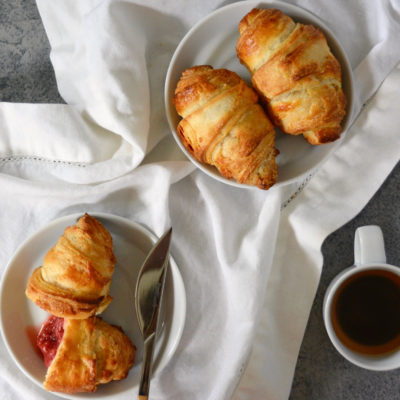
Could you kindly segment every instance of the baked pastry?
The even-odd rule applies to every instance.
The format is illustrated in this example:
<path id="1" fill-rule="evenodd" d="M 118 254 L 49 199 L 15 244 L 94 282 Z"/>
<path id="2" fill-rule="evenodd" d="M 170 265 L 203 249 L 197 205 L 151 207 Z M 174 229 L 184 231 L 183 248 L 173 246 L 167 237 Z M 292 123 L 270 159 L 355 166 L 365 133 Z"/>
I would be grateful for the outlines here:
<path id="1" fill-rule="evenodd" d="M 84 320 L 74 319 L 66 319 L 50 316 L 39 332 L 37 342 L 39 348 L 43 353 L 45 363 L 48 368 L 44 383 L 45 390 L 67 393 L 86 392 L 95 392 L 98 385 L 125 378 L 134 362 L 136 348 L 120 328 L 109 324 L 97 317 L 92 317 Z"/>
<path id="2" fill-rule="evenodd" d="M 241 63 L 245 65 L 252 75 L 252 83 L 266 105 L 272 122 L 284 132 L 294 135 L 302 134 L 312 144 L 321 144 L 333 141 L 339 138 L 342 130 L 340 123 L 345 115 L 346 100 L 342 89 L 341 66 L 330 50 L 324 34 L 314 26 L 296 23 L 288 16 L 276 9 L 253 9 L 239 23 L 239 36 L 236 47 L 237 55 Z"/>
<path id="3" fill-rule="evenodd" d="M 29 280 L 26 290 L 27 297 L 43 309 L 51 314 L 61 317 L 82 319 L 102 312 L 113 299 L 109 295 L 110 286 L 116 260 L 113 251 L 112 237 L 105 227 L 96 219 L 85 213 L 75 225 L 67 227 L 55 246 L 48 251 L 44 258 L 42 266 L 34 270 Z"/>
<path id="4" fill-rule="evenodd" d="M 186 149 L 200 162 L 215 166 L 223 177 L 230 179 L 236 179 L 237 182 L 257 186 L 263 189 L 268 189 L 276 182 L 277 174 L 277 165 L 275 159 L 278 152 L 275 148 L 275 132 L 273 126 L 258 102 L 258 95 L 235 73 L 225 69 L 214 69 L 210 66 L 195 66 L 184 71 L 175 89 L 174 103 L 178 114 L 183 117 L 177 128 L 177 132 Z"/>

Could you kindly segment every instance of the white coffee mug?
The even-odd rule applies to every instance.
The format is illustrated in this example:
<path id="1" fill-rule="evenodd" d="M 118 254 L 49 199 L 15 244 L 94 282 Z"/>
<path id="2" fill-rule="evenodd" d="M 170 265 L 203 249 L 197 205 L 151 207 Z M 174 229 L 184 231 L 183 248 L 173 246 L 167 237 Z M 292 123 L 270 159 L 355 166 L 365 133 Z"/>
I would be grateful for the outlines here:
<path id="1" fill-rule="evenodd" d="M 358 274 L 362 271 L 373 270 L 383 270 L 391 273 L 400 278 L 400 268 L 392 265 L 386 264 L 386 258 L 382 230 L 377 226 L 372 225 L 360 227 L 356 230 L 354 246 L 354 257 L 355 265 L 346 269 L 333 279 L 326 292 L 323 305 L 323 316 L 326 329 L 330 339 L 335 347 L 342 356 L 357 366 L 371 370 L 390 370 L 400 367 L 400 347 L 398 346 L 389 352 L 381 354 L 366 354 L 353 350 L 343 343 L 336 333 L 332 321 L 332 303 L 336 293 L 343 283 L 348 281 L 353 275 Z M 399 318 L 400 316 L 394 316 Z"/>

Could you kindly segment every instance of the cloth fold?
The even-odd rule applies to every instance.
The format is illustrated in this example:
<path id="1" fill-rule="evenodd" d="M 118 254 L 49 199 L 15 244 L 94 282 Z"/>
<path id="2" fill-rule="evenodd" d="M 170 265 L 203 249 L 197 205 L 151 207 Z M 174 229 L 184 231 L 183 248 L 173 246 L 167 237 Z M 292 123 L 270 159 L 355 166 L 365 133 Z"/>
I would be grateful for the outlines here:
<path id="1" fill-rule="evenodd" d="M 400 63 L 390 74 L 347 134 L 343 144 L 316 174 L 304 190 L 282 211 L 277 242 L 260 323 L 257 333 L 252 357 L 234 398 L 236 400 L 259 398 L 267 398 L 271 400 L 288 398 L 298 353 L 306 326 L 310 309 L 317 289 L 323 263 L 321 245 L 326 237 L 358 214 L 367 203 L 400 159 L 400 137 L 396 134 L 400 121 L 396 101 L 397 93 L 400 86 Z M 266 365 L 274 366 L 265 373 Z M 384 140 L 380 136 L 387 133 Z M 374 163 L 370 164 L 372 158 Z"/>
<path id="2" fill-rule="evenodd" d="M 1 272 L 22 241 L 59 216 L 86 211 L 108 212 L 132 219 L 160 235 L 170 223 L 175 228 L 171 251 L 183 276 L 187 294 L 187 318 L 182 340 L 170 364 L 152 383 L 151 394 L 153 399 L 252 399 L 256 398 L 285 399 L 288 395 L 298 352 L 322 266 L 320 246 L 325 236 L 356 214 L 367 202 L 399 159 L 397 129 L 399 121 L 394 108 L 399 79 L 400 48 L 392 42 L 399 36 L 400 9 L 396 1 L 369 2 L 340 0 L 322 5 L 316 0 L 299 0 L 291 2 L 312 12 L 324 20 L 343 44 L 355 73 L 359 116 L 338 150 L 307 182 L 267 191 L 244 190 L 219 183 L 197 170 L 184 158 L 169 133 L 164 113 L 163 90 L 166 71 L 174 49 L 189 27 L 216 8 L 230 2 L 176 0 L 161 4 L 156 0 L 91 0 L 79 3 L 73 0 L 36 1 L 51 47 L 51 57 L 60 94 L 66 103 L 51 105 L 0 103 L 0 183 L 5 189 L 0 199 L 1 208 L 7 211 L 0 214 Z M 50 399 L 56 395 L 46 393 L 23 376 L 0 343 L 0 392 L 5 398 Z M 254 344 L 254 351 L 246 368 Z"/>

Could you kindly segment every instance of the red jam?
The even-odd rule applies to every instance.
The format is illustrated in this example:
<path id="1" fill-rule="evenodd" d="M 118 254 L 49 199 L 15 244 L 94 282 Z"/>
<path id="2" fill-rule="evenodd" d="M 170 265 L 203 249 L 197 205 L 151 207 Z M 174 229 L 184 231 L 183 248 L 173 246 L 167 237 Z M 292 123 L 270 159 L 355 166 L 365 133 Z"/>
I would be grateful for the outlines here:
<path id="1" fill-rule="evenodd" d="M 63 324 L 64 326 L 64 319 L 54 316 L 50 316 L 44 323 L 41 328 L 37 337 L 37 345 L 41 352 L 43 356 L 46 367 L 49 367 L 56 354 L 59 345 L 62 339 L 64 331 Z"/>

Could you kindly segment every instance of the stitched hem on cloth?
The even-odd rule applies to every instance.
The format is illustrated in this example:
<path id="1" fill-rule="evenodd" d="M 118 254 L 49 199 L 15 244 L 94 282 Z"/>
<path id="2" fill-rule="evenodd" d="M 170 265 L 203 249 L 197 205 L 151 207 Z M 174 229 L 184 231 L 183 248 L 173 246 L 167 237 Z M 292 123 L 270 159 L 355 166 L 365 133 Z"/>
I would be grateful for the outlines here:
<path id="1" fill-rule="evenodd" d="M 34 161 L 42 163 L 55 164 L 71 165 L 72 166 L 86 168 L 87 164 L 76 162 L 67 161 L 61 160 L 56 160 L 48 159 L 40 157 L 32 156 L 7 156 L 3 157 L 0 157 L 0 163 L 14 162 L 30 160 L 28 161 Z"/>
<path id="2" fill-rule="evenodd" d="M 307 176 L 297 188 L 290 196 L 290 197 L 285 200 L 281 205 L 281 211 L 285 208 L 296 198 L 298 194 L 302 192 L 304 188 L 305 188 L 317 171 L 313 171 Z"/>

